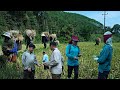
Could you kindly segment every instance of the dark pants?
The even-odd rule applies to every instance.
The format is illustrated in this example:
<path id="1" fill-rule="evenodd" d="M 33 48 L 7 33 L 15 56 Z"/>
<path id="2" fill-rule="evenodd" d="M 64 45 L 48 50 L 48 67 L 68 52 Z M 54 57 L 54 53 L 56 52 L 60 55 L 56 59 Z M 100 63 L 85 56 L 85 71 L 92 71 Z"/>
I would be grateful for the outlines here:
<path id="1" fill-rule="evenodd" d="M 45 49 L 47 45 L 45 44 L 47 43 L 44 43 L 44 47 Z"/>
<path id="2" fill-rule="evenodd" d="M 27 42 L 26 47 L 27 50 L 28 48 L 28 47 L 30 43 L 31 42 Z"/>
<path id="3" fill-rule="evenodd" d="M 60 79 L 61 78 L 61 74 L 52 74 L 52 79 Z"/>
<path id="4" fill-rule="evenodd" d="M 64 66 L 62 66 L 62 73 L 64 69 Z"/>
<path id="5" fill-rule="evenodd" d="M 36 70 L 32 70 L 30 73 L 28 70 L 24 70 L 24 75 L 23 79 L 34 79 L 35 71 Z"/>
<path id="6" fill-rule="evenodd" d="M 108 75 L 110 71 L 104 71 L 103 73 L 99 72 L 98 75 L 98 79 L 107 79 L 108 77 Z"/>
<path id="7" fill-rule="evenodd" d="M 49 69 L 49 67 L 44 65 L 44 70 L 45 70 Z"/>
<path id="8" fill-rule="evenodd" d="M 78 72 L 79 66 L 68 66 L 68 78 L 70 78 L 73 70 L 74 68 L 74 79 L 77 79 L 78 77 Z"/>

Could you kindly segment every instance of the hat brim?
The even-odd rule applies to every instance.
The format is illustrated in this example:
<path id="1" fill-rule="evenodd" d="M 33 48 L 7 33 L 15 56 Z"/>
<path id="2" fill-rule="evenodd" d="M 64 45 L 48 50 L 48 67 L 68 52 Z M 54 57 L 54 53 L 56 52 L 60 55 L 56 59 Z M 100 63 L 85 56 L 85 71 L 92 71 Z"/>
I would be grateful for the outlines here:
<path id="1" fill-rule="evenodd" d="M 78 42 L 80 40 L 74 40 L 73 38 L 73 41 Z"/>
<path id="2" fill-rule="evenodd" d="M 11 38 L 10 36 L 4 34 L 0 36 Z"/>

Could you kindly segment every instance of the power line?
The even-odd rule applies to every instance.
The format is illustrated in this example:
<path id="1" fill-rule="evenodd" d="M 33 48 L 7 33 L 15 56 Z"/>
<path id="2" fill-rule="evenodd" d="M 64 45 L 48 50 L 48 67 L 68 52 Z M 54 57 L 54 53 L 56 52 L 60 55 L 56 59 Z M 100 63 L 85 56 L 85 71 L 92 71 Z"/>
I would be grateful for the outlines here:
<path id="1" fill-rule="evenodd" d="M 103 16 L 104 14 L 104 33 L 105 31 L 105 22 L 106 16 L 108 13 L 107 14 L 105 10 L 103 15 L 102 13 Z"/>

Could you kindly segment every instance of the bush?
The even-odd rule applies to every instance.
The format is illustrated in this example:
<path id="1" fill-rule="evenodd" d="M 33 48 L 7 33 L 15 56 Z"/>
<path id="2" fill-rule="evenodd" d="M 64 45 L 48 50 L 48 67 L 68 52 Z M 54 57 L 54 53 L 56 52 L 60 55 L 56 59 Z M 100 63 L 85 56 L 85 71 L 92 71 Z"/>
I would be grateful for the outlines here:
<path id="1" fill-rule="evenodd" d="M 113 35 L 113 37 L 112 41 L 115 42 L 120 42 L 120 36 Z"/>

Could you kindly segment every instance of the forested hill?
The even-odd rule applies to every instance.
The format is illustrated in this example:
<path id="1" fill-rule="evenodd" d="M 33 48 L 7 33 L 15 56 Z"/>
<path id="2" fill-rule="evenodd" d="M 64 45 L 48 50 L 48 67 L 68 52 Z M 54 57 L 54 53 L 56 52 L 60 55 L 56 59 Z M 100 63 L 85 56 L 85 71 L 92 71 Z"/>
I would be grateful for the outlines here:
<path id="1" fill-rule="evenodd" d="M 20 30 L 22 32 L 26 29 L 33 29 L 37 30 L 37 34 L 41 34 L 41 32 L 45 31 L 49 31 L 51 33 L 56 33 L 58 37 L 58 39 L 62 40 L 66 40 L 73 34 L 77 35 L 85 40 L 89 40 L 91 34 L 102 33 L 103 30 L 102 29 L 103 25 L 99 22 L 93 19 L 91 19 L 82 15 L 71 13 L 60 11 L 0 11 L 0 34 L 4 33 L 2 32 L 4 31 L 11 30 L 9 29 Z M 40 38 L 40 35 L 39 36 Z"/>

